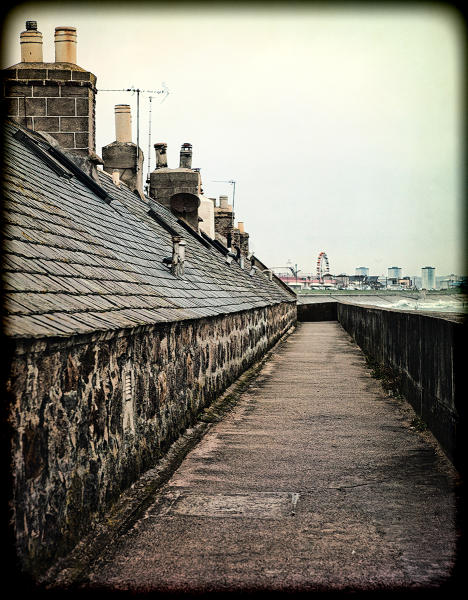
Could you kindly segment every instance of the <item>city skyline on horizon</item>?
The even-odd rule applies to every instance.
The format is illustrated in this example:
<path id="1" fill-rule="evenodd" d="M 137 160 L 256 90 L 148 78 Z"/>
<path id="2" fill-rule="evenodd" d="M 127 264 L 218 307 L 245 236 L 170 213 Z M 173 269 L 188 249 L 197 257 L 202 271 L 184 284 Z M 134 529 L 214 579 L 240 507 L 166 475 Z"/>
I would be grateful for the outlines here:
<path id="1" fill-rule="evenodd" d="M 343 270 L 341 271 L 330 269 L 330 274 L 335 276 L 342 275 L 355 275 L 354 271 L 360 268 L 367 268 L 369 271 L 369 276 L 387 277 L 387 272 L 379 273 L 373 272 L 372 268 L 364 265 L 360 265 L 353 268 L 353 273 L 348 272 Z M 425 265 L 420 267 L 419 273 L 407 271 L 405 268 L 398 265 L 394 265 L 387 267 L 387 269 L 396 268 L 401 269 L 402 277 L 408 276 L 413 277 L 421 277 L 422 269 L 427 267 L 435 269 L 436 273 L 440 270 L 432 265 Z M 278 273 L 281 268 L 288 269 L 297 265 L 298 273 L 310 275 L 317 273 L 315 269 L 307 270 L 301 269 L 299 264 L 290 262 L 289 265 L 286 261 L 285 264 L 281 266 L 275 266 L 271 267 Z M 466 278 L 467 274 L 460 272 L 453 271 L 441 273 L 435 277 L 441 277 L 453 275 Z"/>

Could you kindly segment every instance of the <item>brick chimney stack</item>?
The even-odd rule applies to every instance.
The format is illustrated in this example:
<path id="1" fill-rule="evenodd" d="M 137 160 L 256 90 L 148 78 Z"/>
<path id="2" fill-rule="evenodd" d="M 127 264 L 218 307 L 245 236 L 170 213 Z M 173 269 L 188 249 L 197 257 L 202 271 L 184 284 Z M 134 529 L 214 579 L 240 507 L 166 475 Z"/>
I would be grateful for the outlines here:
<path id="1" fill-rule="evenodd" d="M 228 196 L 222 194 L 219 198 L 219 206 L 215 207 L 215 212 L 214 217 L 216 238 L 224 244 L 230 247 L 233 241 L 234 225 L 234 214 L 232 208 L 228 201 Z"/>
<path id="2" fill-rule="evenodd" d="M 60 146 L 82 156 L 89 156 L 95 152 L 95 110 L 96 76 L 76 64 L 76 27 L 57 27 L 55 31 L 55 62 L 43 62 L 42 47 L 42 35 L 37 29 L 37 23 L 29 20 L 26 24 L 26 31 L 20 33 L 21 62 L 2 71 L 2 96 L 5 100 L 6 113 L 8 117 L 35 131 L 44 132 L 55 138 Z"/>
<path id="3" fill-rule="evenodd" d="M 116 140 L 102 148 L 102 157 L 104 164 L 104 170 L 111 174 L 119 171 L 119 180 L 125 183 L 132 191 L 137 191 L 141 196 L 143 193 L 143 181 L 142 177 L 143 159 L 143 153 L 132 141 L 131 118 L 131 113 L 129 105 L 120 104 L 115 106 L 115 128 Z"/>
<path id="4" fill-rule="evenodd" d="M 245 232 L 244 223 L 242 222 L 238 222 L 238 226 L 239 234 L 240 246 L 241 254 L 245 259 L 249 254 L 249 234 Z"/>
<path id="5" fill-rule="evenodd" d="M 191 168 L 192 154 L 192 145 L 188 143 L 183 144 L 180 153 L 180 164 L 179 168 L 169 168 L 167 165 L 167 144 L 163 143 L 158 143 L 154 145 L 156 152 L 156 167 L 150 174 L 150 184 L 149 193 L 150 197 L 158 201 L 165 206 L 171 209 L 171 200 L 172 196 L 183 193 L 198 196 L 201 192 L 201 176 L 199 171 Z"/>

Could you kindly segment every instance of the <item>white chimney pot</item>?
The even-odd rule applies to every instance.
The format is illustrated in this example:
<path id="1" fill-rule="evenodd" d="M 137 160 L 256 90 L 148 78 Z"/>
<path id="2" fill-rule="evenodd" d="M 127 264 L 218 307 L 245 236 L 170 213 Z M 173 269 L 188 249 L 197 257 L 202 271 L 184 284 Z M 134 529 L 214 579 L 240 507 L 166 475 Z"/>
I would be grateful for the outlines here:
<path id="1" fill-rule="evenodd" d="M 64 26 L 55 28 L 55 62 L 62 63 L 62 62 L 76 64 L 77 52 L 76 53 L 77 43 L 77 36 L 75 27 Z"/>
<path id="2" fill-rule="evenodd" d="M 127 143 L 131 143 L 132 139 L 131 120 L 131 115 L 130 106 L 121 104 L 115 106 L 115 119 L 116 141 L 121 142 Z"/>
<path id="3" fill-rule="evenodd" d="M 42 33 L 37 30 L 37 23 L 34 21 L 26 21 L 26 30 L 20 34 L 21 62 L 43 62 L 43 46 Z"/>

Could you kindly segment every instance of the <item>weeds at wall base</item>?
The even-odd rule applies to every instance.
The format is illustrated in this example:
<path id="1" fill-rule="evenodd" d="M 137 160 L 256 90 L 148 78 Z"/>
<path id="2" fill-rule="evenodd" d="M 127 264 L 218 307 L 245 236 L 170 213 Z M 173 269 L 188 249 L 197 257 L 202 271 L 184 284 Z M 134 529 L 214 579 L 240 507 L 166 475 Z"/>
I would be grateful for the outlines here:
<path id="1" fill-rule="evenodd" d="M 388 395 L 394 399 L 400 401 L 404 400 L 404 397 L 401 392 L 402 388 L 402 378 L 400 374 L 393 369 L 374 360 L 371 356 L 365 355 L 366 365 L 371 370 L 371 376 L 376 379 L 379 379 L 383 388 Z"/>

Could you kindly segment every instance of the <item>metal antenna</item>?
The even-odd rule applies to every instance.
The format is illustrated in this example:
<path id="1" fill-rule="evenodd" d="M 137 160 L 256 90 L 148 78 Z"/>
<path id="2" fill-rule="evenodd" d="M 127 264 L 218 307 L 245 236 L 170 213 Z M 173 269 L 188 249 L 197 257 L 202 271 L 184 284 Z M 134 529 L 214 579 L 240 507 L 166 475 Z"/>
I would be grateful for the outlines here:
<path id="1" fill-rule="evenodd" d="M 151 170 L 150 168 L 151 158 L 151 126 L 152 106 L 152 102 L 153 96 L 149 96 L 149 117 L 148 132 L 149 130 L 148 139 L 148 172 L 147 179 L 149 179 Z"/>
<path id="2" fill-rule="evenodd" d="M 144 90 L 137 88 L 133 86 L 129 88 L 121 89 L 98 89 L 98 91 L 107 92 L 131 92 L 133 96 L 135 92 L 137 95 L 137 148 L 136 165 L 136 169 L 137 175 L 139 170 L 139 165 L 138 165 L 140 153 L 139 138 L 139 105 L 140 93 L 147 94 L 164 94 L 161 104 L 166 98 L 169 94 L 169 90 L 163 81 L 163 89 L 159 90 Z M 148 160 L 150 160 L 150 153 L 148 156 Z M 150 101 L 151 103 L 151 96 Z"/>
<path id="3" fill-rule="evenodd" d="M 213 182 L 219 182 L 228 183 L 232 185 L 233 185 L 233 194 L 232 205 L 233 211 L 234 213 L 235 199 L 235 191 L 236 181 L 232 180 L 210 180 Z"/>

